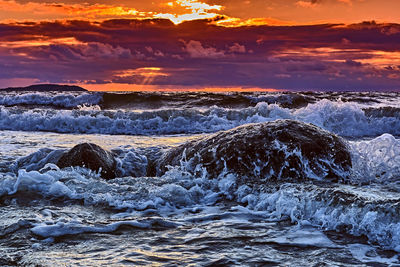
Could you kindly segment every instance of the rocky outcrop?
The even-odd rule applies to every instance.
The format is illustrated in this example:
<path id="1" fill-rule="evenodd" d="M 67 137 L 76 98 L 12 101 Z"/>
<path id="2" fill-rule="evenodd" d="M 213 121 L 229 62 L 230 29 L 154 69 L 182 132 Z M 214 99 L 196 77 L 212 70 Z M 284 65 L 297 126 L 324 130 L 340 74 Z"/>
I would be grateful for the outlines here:
<path id="1" fill-rule="evenodd" d="M 297 181 L 310 179 L 336 181 L 346 179 L 351 167 L 351 158 L 345 141 L 341 138 L 316 126 L 292 120 L 279 120 L 273 122 L 244 125 L 230 130 L 216 133 L 198 140 L 192 141 L 167 151 L 155 164 L 155 170 L 159 176 L 166 171 L 168 165 L 175 166 L 179 165 L 183 157 L 187 160 L 187 169 L 192 172 L 197 171 L 199 166 L 206 168 L 210 178 L 216 177 L 224 171 L 238 174 L 238 179 L 245 183 L 261 183 L 267 180 Z"/>
<path id="2" fill-rule="evenodd" d="M 113 154 L 103 149 L 99 146 L 95 144 L 89 143 L 83 143 L 73 147 L 72 149 L 62 155 L 58 161 L 56 165 L 62 168 L 73 166 L 80 166 L 85 167 L 92 170 L 97 171 L 101 168 L 101 176 L 106 179 L 110 179 L 115 178 L 116 174 L 116 161 Z"/>
<path id="3" fill-rule="evenodd" d="M 52 84 L 35 84 L 37 85 L 32 85 L 25 87 L 10 87 L 2 89 L 0 89 L 0 91 L 34 91 L 38 92 L 55 91 L 81 91 L 87 91 L 87 90 L 81 87 L 77 86 L 66 85 Z"/>

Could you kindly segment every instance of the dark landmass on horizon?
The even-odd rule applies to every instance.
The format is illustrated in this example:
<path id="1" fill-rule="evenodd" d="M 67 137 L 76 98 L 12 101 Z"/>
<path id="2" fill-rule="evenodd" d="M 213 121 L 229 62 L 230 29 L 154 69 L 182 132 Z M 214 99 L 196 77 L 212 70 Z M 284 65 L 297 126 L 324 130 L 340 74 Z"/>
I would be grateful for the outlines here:
<path id="1" fill-rule="evenodd" d="M 79 86 L 62 85 L 56 84 L 38 84 L 36 85 L 32 85 L 24 87 L 11 87 L 0 89 L 0 91 L 4 91 L 8 92 L 13 91 L 37 91 L 41 92 L 56 91 L 89 91 Z"/>

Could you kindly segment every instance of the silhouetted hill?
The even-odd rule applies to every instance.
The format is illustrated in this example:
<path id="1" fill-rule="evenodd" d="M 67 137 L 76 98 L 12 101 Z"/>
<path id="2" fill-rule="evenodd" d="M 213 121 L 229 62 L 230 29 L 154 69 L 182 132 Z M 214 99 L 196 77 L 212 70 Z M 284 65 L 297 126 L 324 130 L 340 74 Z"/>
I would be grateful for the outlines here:
<path id="1" fill-rule="evenodd" d="M 81 87 L 77 86 L 64 85 L 52 84 L 39 84 L 35 85 L 31 85 L 26 87 L 10 87 L 2 89 L 0 89 L 0 91 L 49 91 L 87 91 L 87 90 Z"/>

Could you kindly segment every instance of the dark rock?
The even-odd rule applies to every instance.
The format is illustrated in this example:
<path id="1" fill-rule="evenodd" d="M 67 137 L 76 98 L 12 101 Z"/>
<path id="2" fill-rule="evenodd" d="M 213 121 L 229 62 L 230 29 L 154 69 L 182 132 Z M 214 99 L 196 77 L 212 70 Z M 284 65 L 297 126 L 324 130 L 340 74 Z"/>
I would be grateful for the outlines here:
<path id="1" fill-rule="evenodd" d="M 81 87 L 77 86 L 66 85 L 52 84 L 35 84 L 37 85 L 32 85 L 25 87 L 10 87 L 2 89 L 0 89 L 0 91 L 36 91 L 40 92 L 47 91 L 87 91 L 87 90 Z"/>
<path id="2" fill-rule="evenodd" d="M 56 165 L 62 168 L 73 166 L 80 166 L 88 168 L 92 170 L 97 171 L 101 168 L 101 175 L 103 178 L 110 179 L 115 178 L 116 166 L 116 161 L 113 154 L 103 149 L 99 146 L 95 144 L 89 143 L 83 143 L 73 147 L 72 149 L 62 155 L 58 161 Z"/>
<path id="3" fill-rule="evenodd" d="M 257 183 L 267 180 L 299 181 L 308 179 L 338 181 L 346 178 L 351 167 L 351 159 L 345 140 L 329 132 L 312 125 L 292 120 L 280 120 L 272 122 L 245 125 L 230 130 L 217 133 L 198 140 L 192 141 L 167 151 L 161 158 L 156 161 L 155 167 L 158 175 L 163 174 L 167 169 L 167 165 L 178 166 L 184 154 L 188 162 L 188 170 L 194 173 L 198 164 L 206 168 L 211 178 L 216 178 L 226 167 L 226 171 L 238 174 L 239 179 L 246 183 Z"/>

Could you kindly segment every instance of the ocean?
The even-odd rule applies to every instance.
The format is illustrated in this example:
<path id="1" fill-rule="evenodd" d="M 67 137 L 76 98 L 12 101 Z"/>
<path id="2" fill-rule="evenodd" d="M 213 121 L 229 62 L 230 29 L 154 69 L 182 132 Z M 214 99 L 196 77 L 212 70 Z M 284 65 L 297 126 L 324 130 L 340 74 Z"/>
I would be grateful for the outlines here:
<path id="1" fill-rule="evenodd" d="M 400 104 L 400 93 L 381 92 L 236 92 L 226 93 L 192 92 L 4 92 L 0 94 L 0 266 L 245 266 L 400 266 Z M 243 154 L 254 159 L 254 175 L 242 183 L 243 174 L 227 168 L 212 170 L 198 164 L 193 172 L 193 160 L 182 155 L 177 164 L 166 167 L 166 171 L 160 173 L 157 167 L 151 175 L 147 170 L 153 160 L 189 142 L 219 138 L 221 130 L 225 138 L 235 138 L 232 129 L 239 129 L 246 140 L 244 129 L 289 121 L 298 123 L 342 139 L 351 158 L 351 167 L 345 176 L 330 180 L 315 173 L 309 177 L 287 176 L 271 171 L 259 180 L 261 156 Z M 102 179 L 100 171 L 75 166 L 62 169 L 55 164 L 54 158 L 83 142 L 94 143 L 113 153 L 117 164 L 116 178 L 108 180 Z M 289 159 L 280 163 L 292 171 L 296 168 Z M 236 149 L 235 143 L 225 143 L 229 148 L 226 156 Z M 302 167 L 314 163 L 300 157 Z M 298 155 L 303 151 L 294 149 Z"/>

